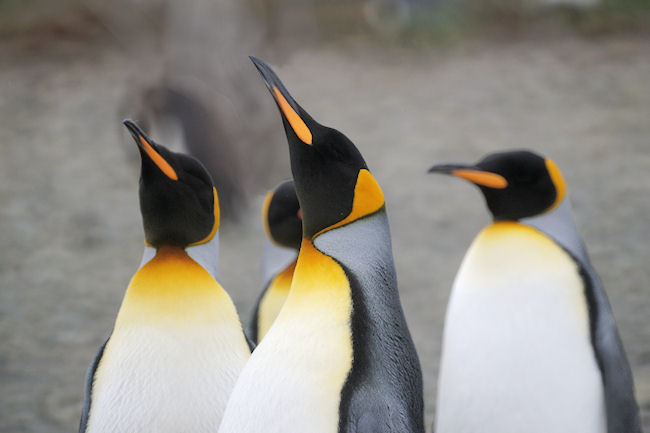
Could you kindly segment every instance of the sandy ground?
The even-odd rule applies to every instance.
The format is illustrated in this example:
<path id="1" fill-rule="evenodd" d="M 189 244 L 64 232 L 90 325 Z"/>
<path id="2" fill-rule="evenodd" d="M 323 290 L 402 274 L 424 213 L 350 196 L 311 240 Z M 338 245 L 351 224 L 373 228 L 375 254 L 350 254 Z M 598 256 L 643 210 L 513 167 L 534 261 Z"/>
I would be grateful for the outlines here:
<path id="1" fill-rule="evenodd" d="M 277 69 L 296 98 L 316 118 L 345 132 L 359 147 L 386 194 L 402 300 L 420 357 L 425 378 L 427 425 L 432 421 L 443 317 L 452 280 L 466 248 L 477 231 L 489 220 L 479 192 L 461 181 L 424 174 L 434 162 L 476 160 L 487 152 L 508 148 L 531 148 L 554 158 L 565 173 L 571 191 L 577 223 L 607 289 L 634 372 L 646 430 L 650 430 L 650 315 L 649 272 L 650 158 L 650 44 L 643 38 L 619 37 L 589 41 L 574 39 L 456 46 L 453 50 L 432 49 L 416 51 L 385 49 L 363 43 L 335 49 L 324 47 L 298 51 Z M 111 43 L 88 46 L 78 42 L 47 49 L 0 44 L 0 269 L 0 432 L 75 432 L 81 407 L 84 373 L 98 346 L 109 333 L 126 286 L 138 264 L 143 246 L 137 201 L 137 172 L 125 160 L 125 147 L 133 144 L 121 128 L 119 108 L 130 76 L 148 62 L 146 56 L 136 58 Z M 222 227 L 222 280 L 245 318 L 258 293 L 262 231 L 258 219 L 259 198 L 244 225 Z M 273 112 L 273 105 L 260 82 L 260 100 Z M 273 140 L 283 140 L 279 119 Z"/>

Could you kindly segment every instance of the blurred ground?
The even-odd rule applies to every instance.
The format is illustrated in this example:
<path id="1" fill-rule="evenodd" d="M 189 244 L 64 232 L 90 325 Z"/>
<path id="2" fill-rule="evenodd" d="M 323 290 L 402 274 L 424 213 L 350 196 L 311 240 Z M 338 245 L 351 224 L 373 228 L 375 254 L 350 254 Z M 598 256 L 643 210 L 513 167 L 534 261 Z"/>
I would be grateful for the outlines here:
<path id="1" fill-rule="evenodd" d="M 485 153 L 506 148 L 531 148 L 554 158 L 564 172 L 571 191 L 577 223 L 608 292 L 634 373 L 646 430 L 650 430 L 650 298 L 648 289 L 650 254 L 650 179 L 650 45 L 646 36 L 612 36 L 589 40 L 572 37 L 498 43 L 462 43 L 450 48 L 401 49 L 368 42 L 354 42 L 335 47 L 326 45 L 297 50 L 276 69 L 295 97 L 316 119 L 343 131 L 357 144 L 386 194 L 401 295 L 425 374 L 427 425 L 432 421 L 443 315 L 453 277 L 470 240 L 489 219 L 478 191 L 460 181 L 424 174 L 431 163 L 449 161 L 475 161 Z M 125 99 L 130 80 L 156 61 L 140 50 L 137 54 L 87 29 L 74 34 L 47 30 L 45 37 L 32 34 L 0 42 L 0 265 L 0 432 L 75 432 L 81 407 L 85 371 L 96 350 L 109 333 L 125 288 L 141 257 L 142 238 L 137 198 L 137 171 L 125 159 L 132 142 L 122 130 L 118 109 Z M 242 226 L 222 226 L 222 280 L 245 318 L 260 289 L 259 266 L 262 243 L 258 198 Z M 276 117 L 274 105 L 260 80 L 259 102 Z M 271 140 L 284 140 L 279 118 Z M 277 172 L 278 180 L 290 174 Z"/>

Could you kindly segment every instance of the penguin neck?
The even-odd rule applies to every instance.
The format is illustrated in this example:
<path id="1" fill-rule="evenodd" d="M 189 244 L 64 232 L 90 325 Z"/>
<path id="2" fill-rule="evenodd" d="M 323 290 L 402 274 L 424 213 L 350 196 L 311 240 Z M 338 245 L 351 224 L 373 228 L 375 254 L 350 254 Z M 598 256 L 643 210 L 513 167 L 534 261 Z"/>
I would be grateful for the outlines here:
<path id="1" fill-rule="evenodd" d="M 214 235 L 209 241 L 199 245 L 191 246 L 187 247 L 184 249 L 187 254 L 191 258 L 208 272 L 215 280 L 219 281 L 219 274 L 218 270 L 219 258 L 219 231 L 218 228 Z M 157 249 L 145 243 L 145 247 L 142 259 L 138 269 L 140 269 L 156 256 Z"/>
<path id="2" fill-rule="evenodd" d="M 385 210 L 381 209 L 375 213 L 323 233 L 314 239 L 314 244 L 317 249 L 330 256 L 340 263 L 359 279 L 359 284 L 363 287 L 369 284 L 373 274 L 384 274 L 389 277 L 387 283 L 396 287 L 394 266 L 389 225 Z"/>
<path id="3" fill-rule="evenodd" d="M 387 401 L 403 401 L 409 407 L 407 416 L 412 416 L 414 425 L 422 425 L 422 390 L 420 366 L 400 302 L 392 253 L 390 231 L 386 213 L 383 209 L 348 224 L 324 233 L 315 239 L 315 246 L 333 258 L 344 270 L 349 282 L 352 305 L 352 313 L 349 319 L 353 362 L 346 385 L 341 392 L 340 413 L 353 413 L 354 408 L 366 401 L 359 380 L 374 383 L 393 384 L 385 388 Z M 415 428 L 411 431 L 424 431 L 423 427 Z"/>
<path id="4" fill-rule="evenodd" d="M 294 300 L 311 299 L 315 296 L 321 299 L 329 298 L 334 299 L 345 299 L 345 304 L 349 304 L 350 294 L 350 285 L 340 264 L 314 246 L 312 240 L 303 239 L 293 274 L 289 297 L 286 301 L 290 304 Z"/>
<path id="5" fill-rule="evenodd" d="M 520 223 L 537 229 L 551 238 L 566 250 L 574 257 L 582 263 L 589 263 L 589 261 L 585 246 L 575 225 L 570 201 L 567 194 L 560 204 L 548 212 L 538 215 L 521 219 Z"/>
<path id="6" fill-rule="evenodd" d="M 231 303 L 228 295 L 207 270 L 190 256 L 182 247 L 160 246 L 151 259 L 147 260 L 151 252 L 146 248 L 143 264 L 133 277 L 128 287 L 114 327 L 118 329 L 123 326 L 136 323 L 160 326 L 165 324 L 185 322 L 215 322 L 231 315 L 228 309 Z"/>
<path id="7" fill-rule="evenodd" d="M 316 238 L 314 242 L 316 248 L 334 259 L 345 271 L 350 282 L 356 317 L 378 333 L 391 334 L 407 332 L 403 326 L 403 315 L 400 304 L 392 252 L 390 232 L 386 213 L 384 209 L 346 225 L 324 233 Z M 393 329 L 385 329 L 382 320 L 395 324 Z M 370 313 L 374 311 L 382 311 L 381 317 Z"/>
<path id="8" fill-rule="evenodd" d="M 213 237 L 207 242 L 198 245 L 187 247 L 185 250 L 190 257 L 201 266 L 217 281 L 220 279 L 218 267 L 219 263 L 219 230 L 218 228 Z"/>

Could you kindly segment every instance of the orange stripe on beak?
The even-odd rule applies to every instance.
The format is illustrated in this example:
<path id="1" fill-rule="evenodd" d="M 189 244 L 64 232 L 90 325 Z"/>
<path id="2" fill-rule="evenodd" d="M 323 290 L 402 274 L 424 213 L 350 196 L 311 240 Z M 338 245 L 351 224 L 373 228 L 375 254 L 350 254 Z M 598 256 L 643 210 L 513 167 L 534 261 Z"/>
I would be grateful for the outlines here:
<path id="1" fill-rule="evenodd" d="M 451 171 L 451 175 L 462 178 L 479 185 L 497 189 L 505 189 L 508 185 L 507 180 L 502 176 L 495 173 L 477 170 L 467 169 L 456 169 Z"/>
<path id="2" fill-rule="evenodd" d="M 150 159 L 159 167 L 161 171 L 171 179 L 176 181 L 178 178 L 177 174 L 168 162 L 147 142 L 148 141 L 141 136 L 139 138 L 140 142 L 145 150 Z"/>
<path id="3" fill-rule="evenodd" d="M 273 92 L 280 108 L 290 124 L 293 130 L 300 140 L 309 145 L 312 145 L 312 135 L 308 127 L 287 101 L 278 89 L 274 85 Z"/>

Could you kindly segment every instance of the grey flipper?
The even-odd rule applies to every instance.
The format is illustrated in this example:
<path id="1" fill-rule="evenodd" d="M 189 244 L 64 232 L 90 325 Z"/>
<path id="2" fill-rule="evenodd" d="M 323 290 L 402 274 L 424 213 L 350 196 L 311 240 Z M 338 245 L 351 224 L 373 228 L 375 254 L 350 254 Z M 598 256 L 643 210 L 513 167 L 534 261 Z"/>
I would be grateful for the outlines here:
<path id="1" fill-rule="evenodd" d="M 341 264 L 351 284 L 353 309 L 351 321 L 352 329 L 353 359 L 352 367 L 342 391 L 339 412 L 339 433 L 424 433 L 423 413 L 422 380 L 419 361 L 400 303 L 393 260 L 390 235 L 386 213 L 383 209 L 378 212 L 349 224 L 324 233 L 314 240 L 315 247 Z"/>
<path id="2" fill-rule="evenodd" d="M 592 342 L 600 370 L 603 376 L 607 413 L 608 433 L 641 433 L 642 429 L 638 405 L 635 399 L 633 377 L 616 325 L 607 296 L 600 280 L 589 261 L 583 263 L 576 259 L 581 271 L 581 275 L 585 284 L 590 316 Z"/>
<path id="3" fill-rule="evenodd" d="M 85 397 L 80 420 L 79 433 L 85 433 L 87 427 L 88 419 L 91 407 L 92 397 L 92 390 L 95 373 L 101 360 L 105 348 L 110 338 L 109 336 L 99 349 L 96 355 L 92 361 L 87 371 L 85 379 Z"/>
<path id="4" fill-rule="evenodd" d="M 558 207 L 551 212 L 540 216 L 521 220 L 521 222 L 536 228 L 551 237 L 569 253 L 576 262 L 585 285 L 585 293 L 589 309 L 592 343 L 598 365 L 601 371 L 605 393 L 608 433 L 641 433 L 642 429 L 638 405 L 635 399 L 633 377 L 616 325 L 609 301 L 601 282 L 590 262 L 586 249 L 575 227 L 568 197 Z"/>

